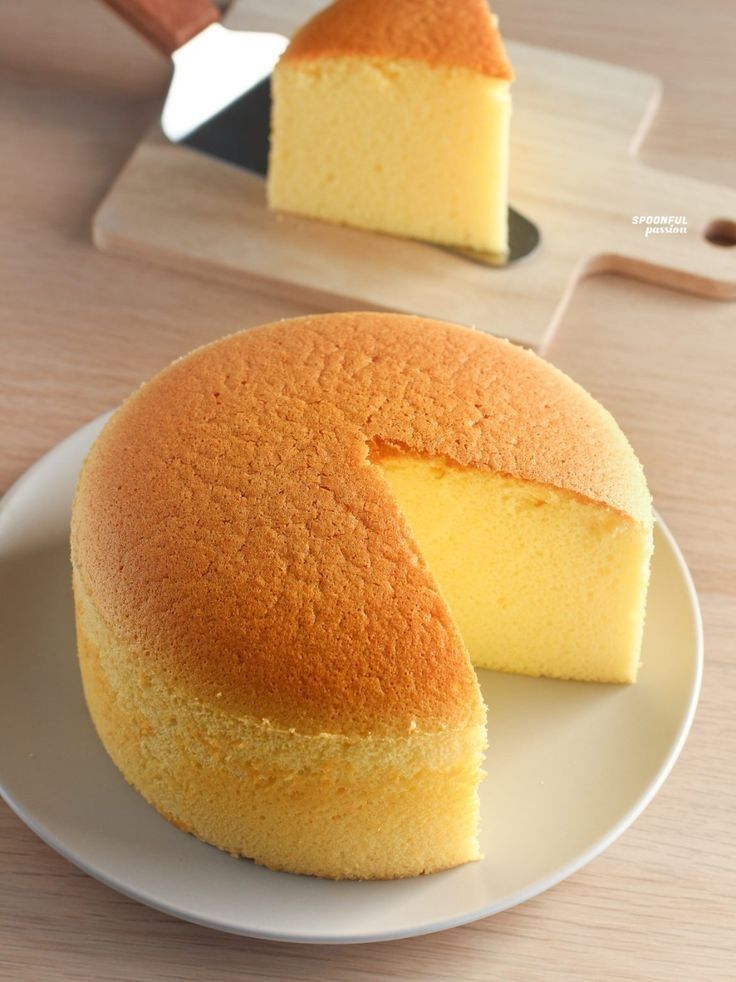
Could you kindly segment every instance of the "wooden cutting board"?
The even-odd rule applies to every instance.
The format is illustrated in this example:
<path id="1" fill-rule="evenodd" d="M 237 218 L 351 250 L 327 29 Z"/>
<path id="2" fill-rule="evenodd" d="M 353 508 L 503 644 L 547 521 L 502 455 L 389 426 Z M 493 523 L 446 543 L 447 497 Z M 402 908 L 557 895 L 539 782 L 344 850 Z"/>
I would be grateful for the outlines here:
<path id="1" fill-rule="evenodd" d="M 156 125 L 135 151 L 93 219 L 94 241 L 104 251 L 201 274 L 245 281 L 265 281 L 298 300 L 345 305 L 409 311 L 465 323 L 543 349 L 561 315 L 577 280 L 592 272 L 613 271 L 716 299 L 736 299 L 736 248 L 726 247 L 736 236 L 736 191 L 645 167 L 635 156 L 656 110 L 661 89 L 658 78 L 615 66 L 515 42 L 507 44 L 517 76 L 514 91 L 510 201 L 541 228 L 542 245 L 532 256 L 502 270 L 480 266 L 434 246 L 268 212 L 265 202 L 265 186 L 262 178 L 184 147 L 169 145 Z M 292 33 L 295 25 L 285 12 L 264 1 L 235 3 L 226 17 L 231 27 Z M 685 216 L 688 231 L 645 235 L 647 224 L 633 224 L 633 216 Z"/>

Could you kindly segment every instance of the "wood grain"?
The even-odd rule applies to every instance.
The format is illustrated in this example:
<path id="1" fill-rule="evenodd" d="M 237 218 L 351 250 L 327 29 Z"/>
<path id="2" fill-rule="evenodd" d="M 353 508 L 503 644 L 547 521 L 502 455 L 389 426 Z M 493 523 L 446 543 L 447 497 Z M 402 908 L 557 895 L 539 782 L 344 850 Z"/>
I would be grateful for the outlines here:
<path id="1" fill-rule="evenodd" d="M 705 617 L 706 665 L 702 701 L 684 753 L 656 799 L 630 830 L 602 856 L 566 882 L 515 910 L 437 936 L 347 949 L 281 945 L 228 937 L 175 921 L 115 894 L 56 856 L 4 807 L 0 812 L 0 978 L 19 982 L 71 980 L 294 980 L 354 982 L 385 979 L 553 982 L 640 980 L 726 982 L 734 978 L 736 886 L 736 678 L 733 643 L 736 626 L 736 561 L 734 487 L 736 480 L 736 312 L 734 308 L 611 276 L 588 278 L 578 287 L 548 353 L 616 413 L 643 459 L 658 506 L 683 547 L 696 579 Z M 117 402 L 136 384 L 179 353 L 232 329 L 317 308 L 267 289 L 248 290 L 100 255 L 90 243 L 90 217 L 132 148 L 155 116 L 168 77 L 159 57 L 102 7 L 83 0 L 0 5 L 0 132 L 3 150 L 0 190 L 0 487 L 5 488 L 42 452 L 75 427 Z M 622 0 L 614 5 L 501 0 L 496 4 L 509 36 L 631 66 L 664 77 L 663 105 L 641 153 L 651 166 L 735 186 L 736 134 L 731 110 L 736 81 L 732 50 L 736 10 L 723 0 L 694 5 Z"/>
<path id="2" fill-rule="evenodd" d="M 716 299 L 736 299 L 736 267 L 727 251 L 707 242 L 704 231 L 717 219 L 736 216 L 736 191 L 643 166 L 634 153 L 655 115 L 662 85 L 652 75 L 512 41 L 508 45 L 515 72 L 510 194 L 513 205 L 539 225 L 544 241 L 532 259 L 493 270 L 433 246 L 271 212 L 266 206 L 264 181 L 260 177 L 164 139 L 156 124 L 126 165 L 95 216 L 93 223 L 95 243 L 114 254 L 250 285 L 266 282 L 277 286 L 282 296 L 334 304 L 336 297 L 356 308 L 382 307 L 470 323 L 541 349 L 549 341 L 578 279 L 590 273 L 611 270 Z M 293 33 L 294 7 L 276 7 L 264 0 L 237 0 L 225 22 L 236 28 Z M 647 234 L 644 226 L 631 224 L 633 215 L 687 215 L 686 234 Z"/>

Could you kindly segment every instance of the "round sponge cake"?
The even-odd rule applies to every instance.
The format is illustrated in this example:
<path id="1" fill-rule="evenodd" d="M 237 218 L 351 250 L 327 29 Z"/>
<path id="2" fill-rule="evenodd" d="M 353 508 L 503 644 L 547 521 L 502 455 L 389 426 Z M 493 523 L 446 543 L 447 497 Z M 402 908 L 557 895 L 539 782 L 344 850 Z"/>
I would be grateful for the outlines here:
<path id="1" fill-rule="evenodd" d="M 610 415 L 567 377 L 524 349 L 465 328 L 409 316 L 363 313 L 303 317 L 226 337 L 177 361 L 135 392 L 110 419 L 83 466 L 73 507 L 72 554 L 79 652 L 86 699 L 100 738 L 124 775 L 165 817 L 210 843 L 273 868 L 339 878 L 386 878 L 429 872 L 477 858 L 477 788 L 485 741 L 485 713 L 471 659 L 458 622 L 426 558 L 386 461 L 441 462 L 455 474 L 504 480 L 503 500 L 541 488 L 529 515 L 555 515 L 551 494 L 565 496 L 566 517 L 606 544 L 606 570 L 612 567 L 611 542 L 638 535 L 644 592 L 651 544 L 651 504 L 638 460 Z M 583 667 L 576 676 L 624 681 L 636 674 L 637 649 L 631 672 Z M 640 641 L 643 611 L 631 610 L 631 646 Z M 546 667 L 518 669 L 557 674 L 548 658 Z"/>

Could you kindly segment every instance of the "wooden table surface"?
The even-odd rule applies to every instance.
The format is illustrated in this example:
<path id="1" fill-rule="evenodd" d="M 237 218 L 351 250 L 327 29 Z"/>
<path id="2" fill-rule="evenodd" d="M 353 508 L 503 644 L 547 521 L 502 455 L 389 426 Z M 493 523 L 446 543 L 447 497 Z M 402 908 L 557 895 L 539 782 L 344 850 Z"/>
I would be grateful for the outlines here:
<path id="1" fill-rule="evenodd" d="M 706 663 L 702 697 L 690 738 L 670 778 L 643 816 L 606 853 L 567 881 L 515 910 L 431 937 L 347 948 L 295 946 L 230 937 L 183 923 L 123 898 L 70 865 L 35 837 L 6 807 L 0 805 L 0 978 L 16 980 L 285 980 L 459 979 L 464 980 L 723 980 L 736 978 L 736 673 L 734 650 L 736 575 L 734 486 L 736 482 L 736 305 L 704 301 L 614 277 L 596 277 L 582 283 L 547 354 L 610 408 L 627 431 L 644 464 L 657 505 L 684 549 L 699 592 L 705 621 Z M 104 8 L 86 0 L 30 0 L 0 6 L 0 488 L 5 489 L 34 459 L 74 428 L 116 403 L 143 379 L 184 351 L 236 328 L 309 310 L 268 292 L 245 291 L 100 255 L 89 242 L 90 215 L 159 105 L 167 81 L 167 67 Z M 575 0 L 499 0 L 497 6 L 508 36 L 626 64 L 664 77 L 665 99 L 642 153 L 652 164 L 726 184 L 736 185 L 735 61 L 736 7 L 725 0 L 667 4 L 659 0 L 620 0 L 615 5 Z M 280 0 L 308 8 L 310 0 Z"/>

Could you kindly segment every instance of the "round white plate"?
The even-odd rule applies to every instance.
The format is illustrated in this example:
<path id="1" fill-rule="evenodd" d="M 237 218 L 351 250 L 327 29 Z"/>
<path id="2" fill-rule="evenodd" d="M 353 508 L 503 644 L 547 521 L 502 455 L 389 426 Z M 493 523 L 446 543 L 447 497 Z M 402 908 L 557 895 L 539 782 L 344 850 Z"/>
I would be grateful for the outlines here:
<path id="1" fill-rule="evenodd" d="M 693 716 L 701 677 L 702 633 L 698 607 L 690 576 L 674 541 L 662 523 L 658 524 L 640 680 L 632 687 L 551 681 L 480 672 L 490 717 L 490 744 L 481 796 L 483 861 L 431 876 L 388 882 L 335 882 L 270 871 L 224 854 L 169 825 L 126 784 L 100 745 L 85 708 L 76 660 L 68 546 L 69 514 L 74 485 L 84 455 L 104 423 L 102 418 L 79 430 L 34 464 L 0 503 L 0 788 L 9 805 L 42 839 L 75 864 L 118 891 L 168 913 L 221 930 L 263 938 L 320 943 L 338 943 L 386 940 L 442 930 L 507 909 L 554 885 L 593 858 L 626 829 L 659 789 L 682 747 Z"/>

